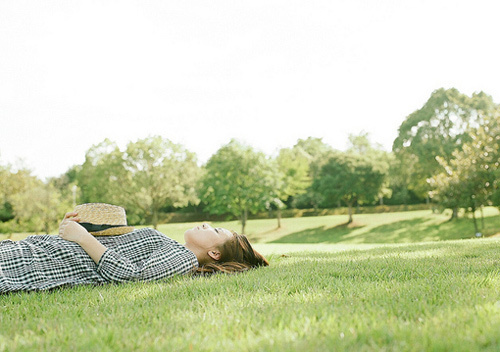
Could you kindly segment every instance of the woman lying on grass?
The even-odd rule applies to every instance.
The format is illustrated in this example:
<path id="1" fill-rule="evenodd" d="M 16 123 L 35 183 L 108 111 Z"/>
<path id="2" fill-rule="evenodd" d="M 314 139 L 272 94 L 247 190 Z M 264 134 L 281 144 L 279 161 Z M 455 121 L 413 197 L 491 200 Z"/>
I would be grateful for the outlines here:
<path id="1" fill-rule="evenodd" d="M 48 235 L 30 236 L 20 241 L 5 240 L 0 242 L 0 292 L 6 292 L 24 290 L 45 290 L 64 285 L 97 284 L 142 280 L 146 281 L 167 278 L 177 274 L 186 274 L 234 273 L 269 264 L 265 258 L 253 249 L 246 237 L 221 228 L 212 228 L 206 223 L 186 231 L 184 235 L 185 244 L 182 245 L 154 229 L 147 228 L 135 230 L 126 223 L 125 211 L 122 207 L 99 203 L 78 205 L 74 212 L 66 214 L 59 228 L 59 236 Z"/>

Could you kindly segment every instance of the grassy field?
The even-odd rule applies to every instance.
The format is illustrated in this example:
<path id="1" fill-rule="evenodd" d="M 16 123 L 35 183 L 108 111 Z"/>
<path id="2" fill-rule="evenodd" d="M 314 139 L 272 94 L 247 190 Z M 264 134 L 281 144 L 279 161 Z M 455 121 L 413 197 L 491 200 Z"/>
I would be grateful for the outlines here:
<path id="1" fill-rule="evenodd" d="M 329 217 L 284 219 L 284 227 L 278 231 L 274 220 L 256 220 L 249 223 L 248 232 L 259 250 L 270 258 L 271 266 L 239 275 L 204 278 L 178 277 L 160 282 L 69 288 L 47 292 L 0 295 L 0 351 L 22 350 L 81 351 L 95 350 L 108 351 L 310 351 L 341 350 L 364 351 L 500 351 L 500 237 L 474 239 L 474 231 L 469 219 L 448 223 L 447 216 L 421 212 L 357 215 L 354 226 L 344 226 L 345 217 Z M 485 233 L 494 234 L 500 227 L 498 212 L 489 208 L 485 222 Z M 189 224 L 161 225 L 160 230 L 179 240 Z M 220 223 L 213 225 L 237 229 L 238 223 Z"/>
<path id="2" fill-rule="evenodd" d="M 475 238 L 474 226 L 472 220 L 464 217 L 449 222 L 450 213 L 434 214 L 428 210 L 419 211 L 373 214 L 363 214 L 355 215 L 353 223 L 346 225 L 347 216 L 339 215 L 316 217 L 292 218 L 282 219 L 282 227 L 278 230 L 276 219 L 256 220 L 249 221 L 246 231 L 247 236 L 254 242 L 270 244 L 271 243 L 293 243 L 302 244 L 306 243 L 343 244 L 390 243 L 413 243 L 417 242 Z M 484 210 L 485 219 L 483 232 L 484 236 L 490 236 L 500 232 L 500 216 L 497 208 L 489 207 Z M 181 242 L 184 231 L 188 228 L 199 224 L 197 223 L 189 223 L 187 224 L 166 224 L 158 226 L 160 231 L 170 235 Z M 227 228 L 240 232 L 241 225 L 236 221 L 215 223 L 213 225 Z"/>
<path id="3" fill-rule="evenodd" d="M 347 216 L 339 215 L 282 219 L 282 227 L 277 229 L 277 219 L 249 220 L 245 233 L 253 243 L 280 244 L 315 244 L 319 243 L 328 244 L 402 243 L 412 243 L 416 242 L 474 238 L 475 234 L 473 223 L 471 219 L 463 217 L 449 222 L 450 213 L 433 214 L 430 210 L 373 214 L 355 214 L 353 223 L 346 225 Z M 500 213 L 497 208 L 487 207 L 484 212 L 485 218 L 485 227 L 481 230 L 485 238 L 500 232 Z M 158 230 L 181 242 L 186 229 L 199 225 L 198 223 L 176 223 L 159 225 Z M 238 221 L 212 222 L 211 224 L 216 227 L 222 227 L 240 232 L 241 225 Z M 17 233 L 12 235 L 0 234 L 0 240 L 9 238 L 15 240 L 21 239 L 30 234 Z"/>

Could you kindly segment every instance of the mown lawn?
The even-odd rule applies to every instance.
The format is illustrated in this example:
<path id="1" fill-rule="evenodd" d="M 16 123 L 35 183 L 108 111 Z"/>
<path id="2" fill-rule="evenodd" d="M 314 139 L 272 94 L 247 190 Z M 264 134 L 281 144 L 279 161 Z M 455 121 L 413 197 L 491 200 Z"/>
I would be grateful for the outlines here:
<path id="1" fill-rule="evenodd" d="M 412 215 L 417 221 L 402 213 L 375 215 L 371 218 L 355 217 L 358 224 L 365 223 L 346 234 L 328 229 L 337 226 L 331 218 L 284 219 L 293 221 L 284 225 L 291 232 L 281 235 L 269 229 L 276 222 L 250 221 L 249 235 L 262 239 L 255 247 L 270 258 L 271 266 L 239 275 L 202 278 L 178 277 L 160 282 L 60 289 L 50 292 L 0 295 L 0 351 L 67 350 L 138 351 L 413 351 L 500 351 L 500 238 L 452 240 L 448 238 L 472 238 L 474 233 L 460 233 L 460 229 L 469 229 L 465 223 L 440 221 L 429 213 Z M 279 242 L 286 236 L 306 231 L 308 225 L 299 223 L 301 219 L 313 228 L 324 228 L 328 235 L 315 230 L 319 243 L 289 243 Z M 426 242 L 412 243 L 424 229 L 450 232 Z M 180 237 L 188 224 L 173 224 L 159 229 Z M 499 215 L 486 218 L 486 225 L 493 227 Z M 394 231 L 400 236 L 384 240 L 383 236 L 393 236 Z"/>
<path id="2" fill-rule="evenodd" d="M 293 243 L 302 244 L 306 243 L 343 244 L 392 243 L 413 243 L 417 242 L 475 238 L 475 233 L 472 219 L 464 217 L 450 221 L 450 213 L 433 214 L 430 210 L 374 214 L 360 214 L 354 215 L 354 222 L 347 225 L 347 216 L 339 215 L 282 219 L 282 227 L 278 230 L 276 219 L 255 220 L 249 221 L 245 232 L 253 242 L 266 243 Z M 481 230 L 483 236 L 489 236 L 500 232 L 500 216 L 497 208 L 489 207 L 484 210 L 484 226 Z M 165 224 L 159 226 L 159 230 L 182 242 L 184 230 L 199 224 L 197 223 L 189 223 L 185 224 Z M 219 226 L 234 230 L 240 233 L 240 223 L 236 221 L 228 222 L 214 222 L 212 226 Z M 477 219 L 480 226 L 482 221 Z"/>
<path id="3" fill-rule="evenodd" d="M 423 351 L 431 350 L 454 351 L 498 351 L 500 347 L 500 239 L 482 239 L 403 245 L 378 245 L 368 249 L 325 251 L 318 244 L 315 251 L 292 252 L 285 256 L 270 254 L 271 266 L 239 275 L 202 278 L 180 277 L 157 283 L 135 283 L 113 286 L 68 288 L 46 293 L 19 293 L 0 296 L 0 351 L 20 350 L 83 351 L 93 350 L 110 351 L 125 350 L 144 351 L 304 351 L 346 350 L 359 351 Z"/>
<path id="4" fill-rule="evenodd" d="M 470 218 L 463 217 L 449 222 L 450 216 L 448 212 L 435 214 L 428 210 L 421 211 L 415 211 L 373 214 L 355 214 L 353 224 L 346 225 L 347 215 L 338 215 L 282 219 L 282 227 L 278 229 L 276 219 L 249 220 L 245 233 L 253 243 L 277 243 L 314 244 L 318 243 L 331 244 L 401 243 L 412 243 L 426 241 L 431 241 L 475 238 L 474 224 Z M 480 230 L 486 238 L 500 232 L 500 213 L 498 208 L 488 207 L 484 209 L 484 227 Z M 198 223 L 159 224 L 158 230 L 182 243 L 185 230 L 200 224 Z M 238 221 L 212 222 L 211 224 L 216 227 L 223 227 L 241 233 L 241 225 Z M 29 234 L 0 234 L 0 240 L 8 238 L 20 240 Z M 480 226 L 482 221 L 478 220 Z"/>

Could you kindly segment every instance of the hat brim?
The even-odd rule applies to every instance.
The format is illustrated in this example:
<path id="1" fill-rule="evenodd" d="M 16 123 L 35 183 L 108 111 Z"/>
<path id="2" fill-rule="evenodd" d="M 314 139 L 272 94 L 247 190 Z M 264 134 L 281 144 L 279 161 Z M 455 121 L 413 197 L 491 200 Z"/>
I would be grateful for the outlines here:
<path id="1" fill-rule="evenodd" d="M 135 230 L 135 228 L 131 226 L 122 226 L 120 227 L 114 227 L 100 231 L 94 232 L 90 232 L 92 235 L 97 236 L 109 236 L 126 234 L 131 232 Z"/>

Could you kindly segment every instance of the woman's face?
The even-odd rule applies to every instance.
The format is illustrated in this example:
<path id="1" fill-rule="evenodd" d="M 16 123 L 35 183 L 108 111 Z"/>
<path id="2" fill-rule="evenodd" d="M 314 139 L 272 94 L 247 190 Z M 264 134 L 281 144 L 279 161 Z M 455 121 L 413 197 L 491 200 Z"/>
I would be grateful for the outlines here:
<path id="1" fill-rule="evenodd" d="M 190 247 L 195 247 L 199 248 L 208 249 L 215 248 L 220 246 L 230 239 L 234 237 L 232 233 L 229 230 L 221 228 L 214 228 L 207 224 L 208 223 L 204 223 L 199 226 L 189 229 L 185 232 L 184 237 L 186 244 Z"/>

